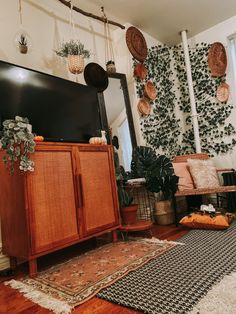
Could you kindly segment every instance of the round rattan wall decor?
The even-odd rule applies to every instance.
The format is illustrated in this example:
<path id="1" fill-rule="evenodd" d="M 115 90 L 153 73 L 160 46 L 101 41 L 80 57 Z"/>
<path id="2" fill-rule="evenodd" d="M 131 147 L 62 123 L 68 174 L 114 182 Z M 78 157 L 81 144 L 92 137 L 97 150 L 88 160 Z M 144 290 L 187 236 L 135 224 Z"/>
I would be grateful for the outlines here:
<path id="1" fill-rule="evenodd" d="M 229 89 L 229 85 L 227 83 L 223 83 L 219 85 L 216 92 L 216 96 L 218 101 L 223 102 L 227 102 L 229 97 L 230 92 Z"/>
<path id="2" fill-rule="evenodd" d="M 216 42 L 211 45 L 211 46 L 208 53 L 208 65 L 211 72 L 212 76 L 217 77 L 223 76 L 225 74 L 227 65 L 227 57 L 224 45 L 223 44 L 219 42 Z"/>
<path id="3" fill-rule="evenodd" d="M 136 28 L 132 26 L 128 28 L 126 32 L 126 42 L 129 50 L 133 57 L 139 61 L 142 62 L 146 59 L 148 52 L 146 41 L 142 33 Z"/>
<path id="4" fill-rule="evenodd" d="M 155 86 L 154 85 L 151 81 L 148 81 L 144 86 L 144 96 L 151 100 L 154 100 L 155 99 L 157 95 L 157 91 Z"/>
<path id="5" fill-rule="evenodd" d="M 148 73 L 148 71 L 146 67 L 145 67 L 143 63 L 137 63 L 134 68 L 134 76 L 141 80 L 144 80 L 146 77 Z"/>
<path id="6" fill-rule="evenodd" d="M 142 116 L 146 116 L 145 117 L 149 115 L 151 111 L 151 106 L 149 102 L 146 98 L 141 98 L 138 103 L 137 107 L 139 112 Z"/>

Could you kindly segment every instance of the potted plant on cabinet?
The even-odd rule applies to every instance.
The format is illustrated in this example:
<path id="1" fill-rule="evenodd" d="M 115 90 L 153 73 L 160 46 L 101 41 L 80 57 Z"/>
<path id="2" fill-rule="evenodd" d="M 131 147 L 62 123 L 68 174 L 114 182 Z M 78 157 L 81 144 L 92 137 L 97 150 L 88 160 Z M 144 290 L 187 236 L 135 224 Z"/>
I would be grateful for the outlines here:
<path id="1" fill-rule="evenodd" d="M 17 116 L 16 115 L 15 119 L 11 119 L 3 121 L 3 129 L 0 135 L 0 143 L 3 150 L 5 150 L 5 155 L 3 156 L 3 160 L 6 166 L 9 170 L 12 175 L 14 172 L 15 163 L 19 160 L 19 169 L 24 172 L 29 171 L 34 171 L 34 162 L 30 159 L 29 155 L 34 152 L 35 146 L 34 136 L 31 132 L 28 127 L 29 123 L 28 119 Z"/>
<path id="2" fill-rule="evenodd" d="M 71 40 L 67 42 L 63 42 L 57 50 L 55 50 L 55 51 L 58 56 L 65 57 L 67 58 L 68 66 L 70 72 L 74 74 L 78 74 L 83 72 L 84 68 L 84 59 L 90 57 L 90 51 L 86 49 L 85 50 L 84 44 L 77 40 Z"/>

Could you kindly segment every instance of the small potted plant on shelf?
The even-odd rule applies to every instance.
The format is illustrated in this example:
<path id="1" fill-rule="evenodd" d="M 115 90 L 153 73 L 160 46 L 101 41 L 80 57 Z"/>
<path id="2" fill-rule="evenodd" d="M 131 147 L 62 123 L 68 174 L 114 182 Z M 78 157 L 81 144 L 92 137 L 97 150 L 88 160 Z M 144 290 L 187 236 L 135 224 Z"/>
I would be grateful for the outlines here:
<path id="1" fill-rule="evenodd" d="M 117 184 L 118 192 L 118 196 L 122 221 L 123 224 L 128 225 L 136 223 L 137 219 L 138 204 L 132 204 L 133 200 L 133 197 L 129 195 L 129 194 L 126 189 L 126 185 L 127 179 L 126 174 L 124 168 L 120 165 L 119 161 L 119 157 L 117 152 L 114 152 L 115 169 L 116 175 Z"/>
<path id="2" fill-rule="evenodd" d="M 55 51 L 58 56 L 65 57 L 67 58 L 69 71 L 74 74 L 78 74 L 83 72 L 84 68 L 84 59 L 90 57 L 90 51 L 86 49 L 85 50 L 84 44 L 77 40 L 71 40 L 67 42 L 63 42 L 57 50 L 55 50 Z"/>
<path id="3" fill-rule="evenodd" d="M 28 50 L 27 41 L 27 39 L 25 35 L 23 33 L 22 35 L 21 33 L 20 38 L 18 42 L 19 51 L 23 54 L 26 54 Z"/>
<path id="4" fill-rule="evenodd" d="M 30 159 L 29 155 L 34 152 L 35 146 L 34 136 L 29 129 L 29 122 L 27 118 L 23 118 L 16 115 L 15 119 L 11 119 L 3 121 L 3 129 L 0 135 L 0 143 L 4 151 L 5 149 L 5 155 L 3 156 L 3 160 L 6 166 L 9 170 L 12 175 L 14 173 L 15 163 L 19 161 L 19 169 L 24 172 L 29 171 L 34 171 L 34 162 Z"/>
<path id="5" fill-rule="evenodd" d="M 133 197 L 130 196 L 123 185 L 122 186 L 122 182 L 120 186 L 118 183 L 118 194 L 120 206 L 120 210 L 123 223 L 126 225 L 132 224 L 136 223 L 137 219 L 137 216 L 138 204 L 132 204 L 133 200 Z"/>

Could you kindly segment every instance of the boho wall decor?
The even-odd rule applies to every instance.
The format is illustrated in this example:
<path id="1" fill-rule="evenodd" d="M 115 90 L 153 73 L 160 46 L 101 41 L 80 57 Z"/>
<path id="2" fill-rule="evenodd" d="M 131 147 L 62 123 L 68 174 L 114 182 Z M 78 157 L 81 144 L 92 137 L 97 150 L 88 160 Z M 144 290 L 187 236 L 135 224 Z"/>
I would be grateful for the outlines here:
<path id="1" fill-rule="evenodd" d="M 144 65 L 149 70 L 144 82 L 136 78 L 137 88 L 137 94 L 140 99 L 143 95 L 143 86 L 150 79 L 157 89 L 157 98 L 152 103 L 153 109 L 151 114 L 147 117 L 142 117 L 140 121 L 143 136 L 149 146 L 170 157 L 179 154 L 191 153 L 195 152 L 193 127 L 192 126 L 191 111 L 183 49 L 181 45 L 173 47 L 168 47 L 160 45 L 149 49 L 147 58 Z M 234 105 L 227 102 L 227 98 L 223 101 L 217 99 L 217 88 L 226 81 L 226 76 L 213 77 L 208 66 L 208 55 L 211 45 L 206 43 L 200 43 L 194 48 L 189 50 L 196 105 L 199 116 L 199 129 L 202 151 L 214 156 L 223 153 L 229 152 L 236 144 L 236 140 L 231 136 L 236 133 L 233 125 L 227 121 L 231 114 Z M 186 128 L 181 130 L 180 125 L 180 121 L 175 114 L 178 112 L 183 116 Z M 137 63 L 134 59 L 134 68 Z"/>
<path id="2" fill-rule="evenodd" d="M 219 101 L 216 97 L 217 89 L 223 82 L 225 84 L 226 76 L 213 77 L 208 66 L 208 55 L 211 45 L 206 43 L 199 43 L 194 49 L 190 49 L 190 58 L 196 105 L 199 116 L 199 128 L 202 151 L 207 153 L 213 156 L 222 153 L 226 153 L 231 150 L 235 146 L 236 142 L 231 136 L 235 133 L 235 129 L 231 123 L 227 123 L 227 119 L 230 115 L 233 108 L 233 105 L 229 103 Z M 185 116 L 185 120 L 187 129 L 183 134 L 182 151 L 184 153 L 190 153 L 194 152 L 194 138 L 190 112 L 191 112 L 190 103 L 188 92 L 187 79 L 183 52 L 180 46 L 173 48 L 173 54 L 175 61 L 175 69 L 179 82 L 180 96 L 178 102 L 179 108 Z"/>
<path id="3" fill-rule="evenodd" d="M 177 100 L 174 89 L 174 74 L 171 68 L 171 58 L 172 56 L 170 47 L 160 45 L 159 46 L 155 46 L 149 49 L 147 57 L 144 64 L 148 71 L 145 81 L 141 81 L 137 79 L 137 93 L 139 98 L 142 98 L 145 83 L 151 80 L 157 91 L 157 96 L 153 102 L 151 102 L 153 109 L 151 114 L 147 117 L 141 118 L 141 129 L 147 144 L 156 150 L 160 151 L 170 157 L 176 155 L 180 150 L 179 139 L 178 139 L 181 132 L 179 125 L 179 121 L 176 117 L 175 112 L 175 107 Z M 133 66 L 136 67 L 136 61 Z"/>

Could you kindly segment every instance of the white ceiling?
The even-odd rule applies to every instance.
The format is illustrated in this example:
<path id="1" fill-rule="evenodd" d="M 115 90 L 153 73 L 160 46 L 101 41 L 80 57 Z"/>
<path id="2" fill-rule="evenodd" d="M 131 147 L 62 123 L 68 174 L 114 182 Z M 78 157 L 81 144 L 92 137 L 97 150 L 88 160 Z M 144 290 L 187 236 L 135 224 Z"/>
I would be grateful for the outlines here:
<path id="1" fill-rule="evenodd" d="M 191 37 L 235 15 L 236 15 L 236 0 L 152 0 L 74 0 L 74 5 L 97 15 L 101 15 L 100 7 L 103 5 L 109 19 L 116 17 L 118 22 L 128 22 L 159 40 L 163 43 L 170 45 L 172 45 L 180 42 L 179 31 L 187 29 L 188 31 L 188 37 Z"/>

